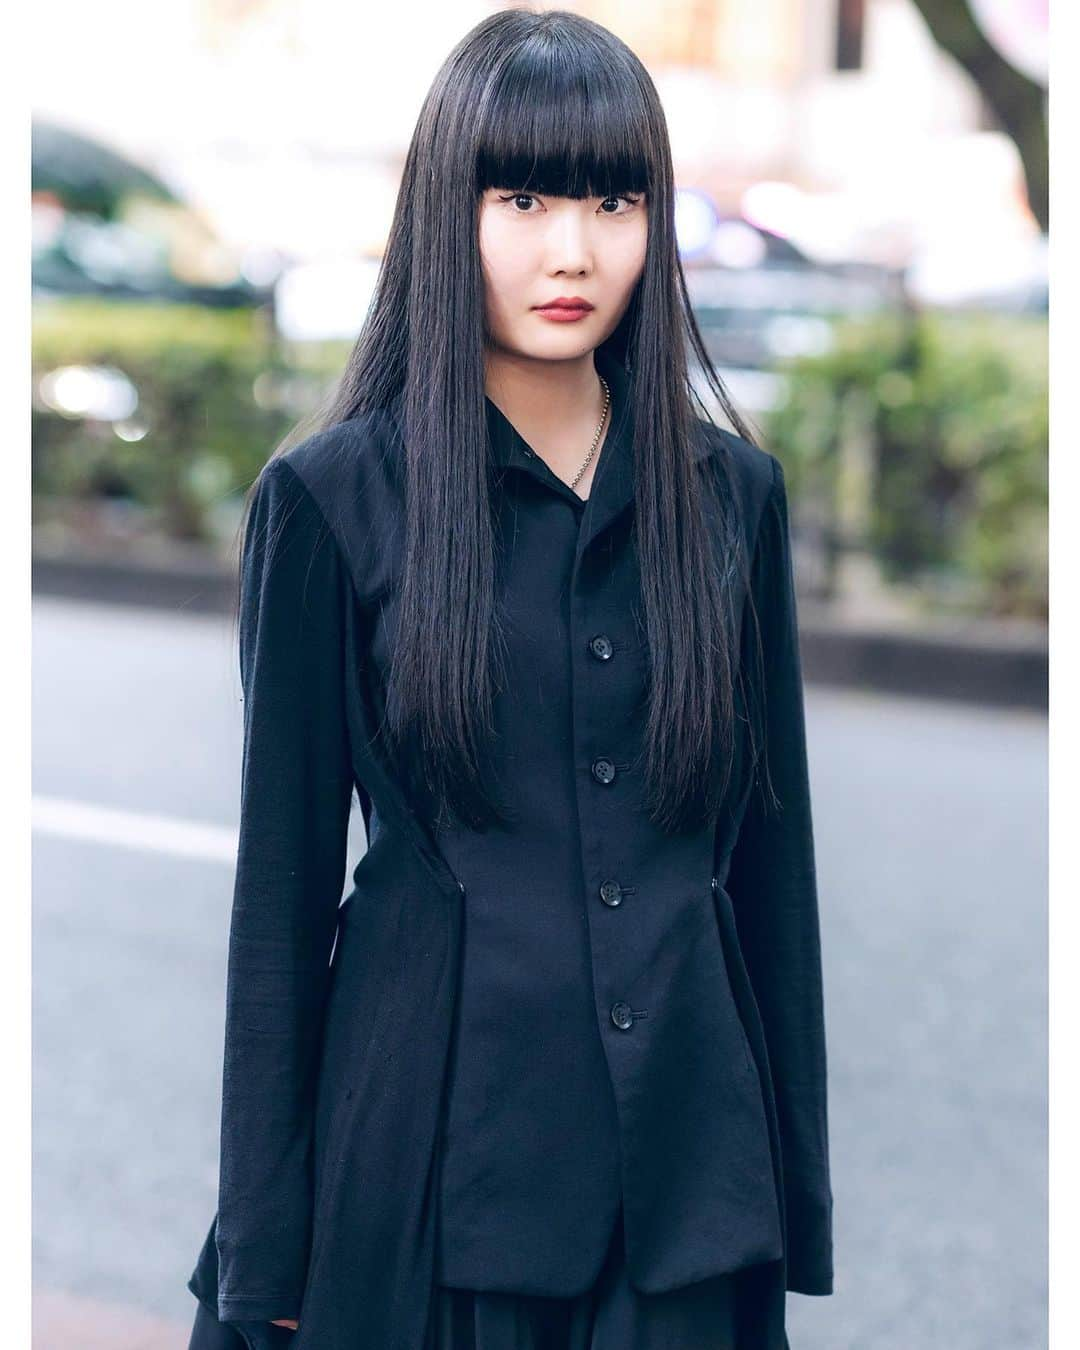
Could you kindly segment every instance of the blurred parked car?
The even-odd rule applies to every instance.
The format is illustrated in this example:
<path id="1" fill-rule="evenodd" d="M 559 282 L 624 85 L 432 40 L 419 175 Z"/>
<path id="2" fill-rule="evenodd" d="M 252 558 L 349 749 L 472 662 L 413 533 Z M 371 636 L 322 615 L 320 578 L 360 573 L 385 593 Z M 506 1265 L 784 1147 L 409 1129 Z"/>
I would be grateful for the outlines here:
<path id="1" fill-rule="evenodd" d="M 864 263 L 823 264 L 808 257 L 790 241 L 740 217 L 730 216 L 719 222 L 708 262 L 687 266 L 687 283 L 693 308 L 712 360 L 722 366 L 754 371 L 768 371 L 785 358 L 828 350 L 833 319 L 897 306 L 904 296 L 901 272 Z"/>
<path id="2" fill-rule="evenodd" d="M 830 351 L 836 319 L 897 307 L 903 301 L 903 276 L 898 270 L 858 262 L 825 264 L 810 258 L 790 241 L 739 216 L 728 216 L 720 220 L 705 260 L 686 265 L 688 293 L 707 351 L 740 409 L 752 415 L 762 414 L 783 403 L 787 378 L 776 369 L 786 359 Z M 692 384 L 713 416 L 721 416 L 699 367 L 691 369 Z"/>
<path id="3" fill-rule="evenodd" d="M 210 225 L 158 177 L 91 138 L 37 118 L 32 125 L 31 156 L 32 186 L 32 299 L 84 296 L 233 307 L 259 307 L 269 303 L 277 267 L 272 259 L 243 257 L 217 237 Z"/>
<path id="4" fill-rule="evenodd" d="M 977 309 L 1029 314 L 1048 313 L 1049 274 L 1048 235 L 1039 233 L 1026 238 L 985 236 L 974 240 L 969 231 L 949 230 L 917 247 L 906 269 L 905 279 L 909 292 L 919 303 L 957 310 Z"/>

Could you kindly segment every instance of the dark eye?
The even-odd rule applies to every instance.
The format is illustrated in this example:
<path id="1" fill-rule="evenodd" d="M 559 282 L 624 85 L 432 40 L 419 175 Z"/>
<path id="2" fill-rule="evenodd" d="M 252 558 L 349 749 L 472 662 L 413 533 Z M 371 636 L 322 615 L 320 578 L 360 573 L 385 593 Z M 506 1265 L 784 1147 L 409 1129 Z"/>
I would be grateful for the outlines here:
<path id="1" fill-rule="evenodd" d="M 611 215 L 618 214 L 626 214 L 626 211 L 619 212 L 617 208 L 619 202 L 626 202 L 628 211 L 641 200 L 640 195 L 620 194 L 606 198 L 602 201 L 600 209 L 602 213 Z M 610 210 L 606 208 L 612 203 L 616 209 Z"/>
<path id="2" fill-rule="evenodd" d="M 523 201 L 530 203 L 537 200 L 532 194 L 524 192 L 519 192 L 498 196 L 499 202 L 506 202 L 513 201 L 516 207 Z M 527 209 L 520 211 L 521 214 L 532 213 Z"/>

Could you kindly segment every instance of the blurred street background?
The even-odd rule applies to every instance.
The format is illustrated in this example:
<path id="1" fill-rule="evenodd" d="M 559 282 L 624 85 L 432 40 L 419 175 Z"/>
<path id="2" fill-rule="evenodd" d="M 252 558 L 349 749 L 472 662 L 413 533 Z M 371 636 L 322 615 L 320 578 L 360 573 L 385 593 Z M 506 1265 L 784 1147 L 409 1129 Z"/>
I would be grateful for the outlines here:
<path id="1" fill-rule="evenodd" d="M 1047 0 L 598 0 L 567 5 L 615 30 L 646 61 L 664 100 L 677 167 L 679 248 L 709 351 L 760 442 L 782 459 L 791 489 L 821 893 L 836 1224 L 836 1294 L 789 1300 L 792 1350 L 1035 1350 L 1046 1343 L 1047 62 Z M 34 721 L 34 1344 L 37 1350 L 184 1350 L 195 1302 L 184 1286 L 214 1211 L 227 926 L 239 807 L 240 691 L 231 613 L 236 535 L 244 493 L 274 446 L 334 383 L 368 306 L 412 124 L 437 65 L 473 23 L 502 4 L 346 6 L 326 0 L 103 0 L 91 7 L 53 0 L 41 5 L 32 138 Z M 353 862 L 365 846 L 357 811 Z"/>

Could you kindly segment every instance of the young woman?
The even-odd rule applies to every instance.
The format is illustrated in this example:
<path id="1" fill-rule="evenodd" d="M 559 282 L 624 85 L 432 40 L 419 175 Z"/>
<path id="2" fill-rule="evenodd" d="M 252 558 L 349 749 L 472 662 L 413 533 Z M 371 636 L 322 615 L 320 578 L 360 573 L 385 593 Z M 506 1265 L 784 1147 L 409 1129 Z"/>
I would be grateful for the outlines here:
<path id="1" fill-rule="evenodd" d="M 689 308 L 674 235 L 671 153 L 657 93 L 638 59 L 604 28 L 569 13 L 508 10 L 481 22 L 453 51 L 433 84 L 414 132 L 377 293 L 331 408 L 268 464 L 254 488 L 242 555 L 239 650 L 246 703 L 242 811 L 229 955 L 218 1210 L 189 1285 L 199 1300 L 191 1348 L 288 1345 L 305 1350 L 785 1350 L 784 1293 L 833 1290 L 820 943 L 798 646 L 783 468 L 752 440 L 711 367 Z M 355 792 L 370 838 L 343 905 L 348 815 Z M 689 362 L 698 362 L 734 430 L 715 428 L 691 390 Z"/>

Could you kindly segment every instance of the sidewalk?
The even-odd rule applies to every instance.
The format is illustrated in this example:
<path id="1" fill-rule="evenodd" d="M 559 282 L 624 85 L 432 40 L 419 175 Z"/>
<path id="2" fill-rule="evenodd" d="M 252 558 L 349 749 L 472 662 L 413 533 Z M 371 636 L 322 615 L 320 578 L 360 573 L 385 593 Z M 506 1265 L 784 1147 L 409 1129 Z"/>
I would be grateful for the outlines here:
<path id="1" fill-rule="evenodd" d="M 804 677 L 810 683 L 1044 711 L 1048 705 L 1048 645 L 1046 631 L 1041 625 L 1017 621 L 971 620 L 928 620 L 913 628 L 909 623 L 855 621 L 809 601 L 801 601 L 799 611 Z M 96 602 L 148 606 L 183 613 L 222 613 L 231 611 L 236 595 L 236 574 L 223 564 L 199 555 L 181 555 L 147 561 L 105 556 L 76 558 L 35 554 L 32 563 L 32 586 L 35 593 Z"/>

